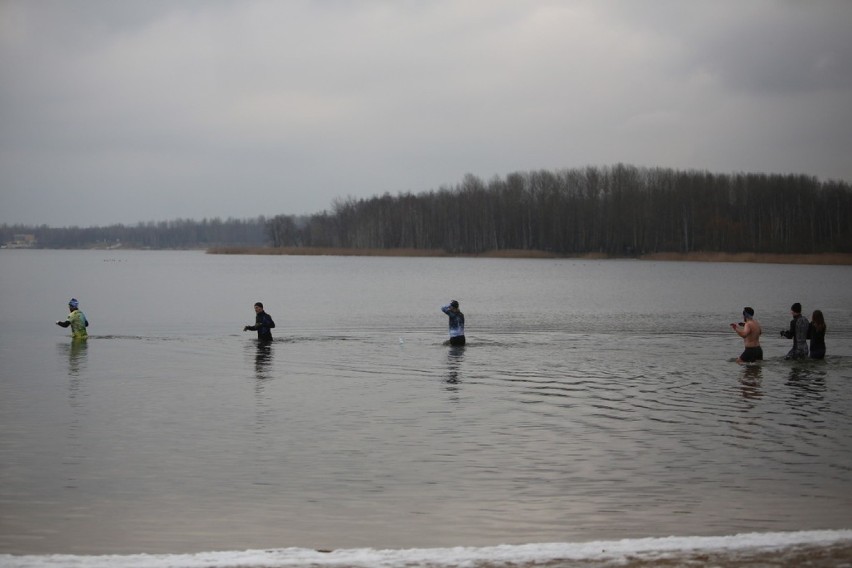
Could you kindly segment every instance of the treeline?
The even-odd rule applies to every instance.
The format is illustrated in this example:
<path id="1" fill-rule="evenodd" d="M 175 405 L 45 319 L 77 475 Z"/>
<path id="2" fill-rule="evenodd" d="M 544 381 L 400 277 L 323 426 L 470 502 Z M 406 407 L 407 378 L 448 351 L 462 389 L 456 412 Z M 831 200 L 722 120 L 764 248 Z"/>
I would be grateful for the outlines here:
<path id="1" fill-rule="evenodd" d="M 824 181 L 805 175 L 727 174 L 618 165 L 610 167 L 515 173 L 486 182 L 470 174 L 460 184 L 420 194 L 383 195 L 367 199 L 337 199 L 330 210 L 307 217 L 279 215 L 266 221 L 268 241 L 275 247 L 309 247 L 440 249 L 452 253 L 479 253 L 490 250 L 539 250 L 562 254 L 603 253 L 617 256 L 661 252 L 728 252 L 797 253 L 852 252 L 852 189 L 846 182 Z"/>
<path id="2" fill-rule="evenodd" d="M 469 174 L 459 184 L 419 194 L 404 193 L 360 199 L 336 199 L 329 210 L 309 216 L 278 215 L 272 218 L 191 220 L 187 219 L 101 227 L 52 228 L 47 226 L 0 225 L 0 243 L 12 242 L 16 235 L 34 235 L 39 248 L 127 247 L 131 248 L 172 249 L 224 247 L 298 247 L 443 250 L 449 253 L 478 253 L 505 250 L 543 251 L 565 255 L 597 253 L 620 256 L 668 252 L 772 253 L 781 254 L 852 253 L 852 187 L 847 183 L 800 175 L 752 174 L 713 174 L 708 172 L 619 166 L 514 173 L 486 181 Z"/>
<path id="3" fill-rule="evenodd" d="M 262 216 L 256 218 L 243 220 L 230 218 L 224 221 L 218 218 L 197 221 L 182 219 L 169 221 L 141 223 L 131 226 L 119 224 L 103 227 L 83 227 L 53 228 L 46 226 L 0 225 L 0 243 L 11 242 L 16 234 L 30 234 L 35 236 L 38 248 L 71 248 L 114 247 L 169 249 L 204 248 L 214 246 L 263 246 L 266 242 L 266 218 Z"/>

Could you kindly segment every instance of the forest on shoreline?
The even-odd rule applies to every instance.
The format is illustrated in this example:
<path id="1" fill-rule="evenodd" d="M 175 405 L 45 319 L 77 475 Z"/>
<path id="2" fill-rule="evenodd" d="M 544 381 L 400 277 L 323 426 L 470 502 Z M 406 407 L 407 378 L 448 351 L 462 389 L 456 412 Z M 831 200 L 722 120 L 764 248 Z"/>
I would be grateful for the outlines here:
<path id="1" fill-rule="evenodd" d="M 631 259 L 653 261 L 712 262 L 824 265 L 852 265 L 852 253 L 786 254 L 754 253 L 706 253 L 702 252 L 680 253 L 661 253 L 627 256 L 592 253 L 572 255 L 563 255 L 534 250 L 492 250 L 477 254 L 455 254 L 440 250 L 408 249 L 368 249 L 305 247 L 214 247 L 207 250 L 207 254 L 242 255 L 301 256 L 359 256 L 382 257 L 457 257 L 480 258 L 522 259 L 560 259 L 605 260 Z"/>
<path id="2" fill-rule="evenodd" d="M 33 247 L 17 246 L 13 248 L 86 249 L 96 248 L 101 249 L 121 248 L 136 249 L 204 249 L 215 246 L 263 246 L 267 241 L 266 217 L 261 216 L 253 219 L 204 219 L 200 221 L 185 219 L 156 222 L 141 222 L 135 225 L 118 224 L 101 227 L 71 227 L 57 228 L 46 226 L 0 225 L 0 243 L 15 243 L 21 241 L 22 236 L 30 235 L 35 243 Z"/>
<path id="3" fill-rule="evenodd" d="M 750 255 L 801 255 L 844 260 L 852 251 L 852 186 L 842 181 L 822 181 L 806 175 L 752 174 L 714 174 L 709 172 L 637 167 L 620 164 L 614 166 L 515 173 L 486 182 L 470 173 L 459 184 L 418 194 L 404 193 L 363 198 L 336 198 L 330 210 L 307 216 L 282 215 L 243 220 L 187 220 L 87 228 L 0 226 L 0 241 L 9 242 L 15 235 L 30 233 L 42 248 L 205 248 L 213 252 L 319 254 L 332 249 L 338 254 L 439 255 L 541 256 L 570 257 L 585 256 L 649 258 L 658 255 L 728 255 L 735 259 Z"/>
<path id="4" fill-rule="evenodd" d="M 559 255 L 602 254 L 612 256 L 637 256 L 662 253 L 730 253 L 807 254 L 852 252 L 852 188 L 844 182 L 822 182 L 815 178 L 801 175 L 738 174 L 722 175 L 707 172 L 641 168 L 619 165 L 611 167 L 517 173 L 486 182 L 470 174 L 454 187 L 418 194 L 385 195 L 366 199 L 337 199 L 330 211 L 302 220 L 280 215 L 267 221 L 272 247 L 323 247 L 349 249 L 391 249 L 438 250 L 453 254 L 481 254 L 488 251 L 539 251 Z"/>

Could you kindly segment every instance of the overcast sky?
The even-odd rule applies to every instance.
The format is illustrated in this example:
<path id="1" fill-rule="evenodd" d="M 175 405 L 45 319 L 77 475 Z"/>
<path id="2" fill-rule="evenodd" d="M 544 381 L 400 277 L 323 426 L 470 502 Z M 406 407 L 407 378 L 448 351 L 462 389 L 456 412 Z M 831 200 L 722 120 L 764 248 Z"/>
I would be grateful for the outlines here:
<path id="1" fill-rule="evenodd" d="M 852 182 L 852 1 L 674 0 L 517 1 L 200 0 L 196 1 L 0 0 L 0 223 L 92 226 L 145 221 L 315 213 L 330 208 L 334 198 L 425 191 L 458 184 L 467 172 L 486 180 L 512 172 L 626 164 L 728 172 L 798 173 Z"/>

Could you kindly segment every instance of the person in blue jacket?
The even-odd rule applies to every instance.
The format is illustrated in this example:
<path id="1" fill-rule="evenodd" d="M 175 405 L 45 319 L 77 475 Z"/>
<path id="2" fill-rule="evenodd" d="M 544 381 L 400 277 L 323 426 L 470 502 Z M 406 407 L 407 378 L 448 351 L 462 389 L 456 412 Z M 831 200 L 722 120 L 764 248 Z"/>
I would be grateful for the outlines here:
<path id="1" fill-rule="evenodd" d="M 254 308 L 256 315 L 256 321 L 254 326 L 245 326 L 243 331 L 257 331 L 258 341 L 272 341 L 273 339 L 270 329 L 275 327 L 275 323 L 270 315 L 264 311 L 264 307 L 261 302 L 257 302 L 254 304 Z"/>
<path id="2" fill-rule="evenodd" d="M 464 324 L 464 314 L 459 310 L 459 301 L 453 300 L 447 305 L 440 309 L 449 317 L 449 344 L 455 346 L 461 346 L 465 345 Z"/>

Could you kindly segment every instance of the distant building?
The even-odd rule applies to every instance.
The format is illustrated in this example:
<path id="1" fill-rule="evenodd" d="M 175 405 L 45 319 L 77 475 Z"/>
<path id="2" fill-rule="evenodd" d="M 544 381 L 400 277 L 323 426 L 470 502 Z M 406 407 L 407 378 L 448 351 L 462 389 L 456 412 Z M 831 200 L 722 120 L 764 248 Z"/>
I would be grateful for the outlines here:
<path id="1" fill-rule="evenodd" d="M 4 245 L 4 248 L 33 248 L 37 246 L 37 240 L 34 234 L 13 234 L 13 240 Z"/>

